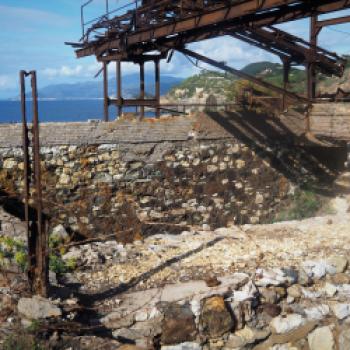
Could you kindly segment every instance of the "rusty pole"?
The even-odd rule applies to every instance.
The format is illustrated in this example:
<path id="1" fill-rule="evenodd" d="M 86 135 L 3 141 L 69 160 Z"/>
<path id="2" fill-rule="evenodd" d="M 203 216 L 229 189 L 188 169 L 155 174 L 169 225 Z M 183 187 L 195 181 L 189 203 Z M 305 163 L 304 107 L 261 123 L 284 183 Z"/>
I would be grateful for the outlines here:
<path id="1" fill-rule="evenodd" d="M 161 60 L 157 59 L 153 62 L 155 62 L 155 97 L 157 106 L 156 109 L 156 118 L 159 118 L 160 116 L 160 107 L 159 109 L 160 103 L 160 61 Z"/>
<path id="2" fill-rule="evenodd" d="M 286 92 L 287 91 L 289 82 L 290 62 L 289 60 L 283 60 L 283 88 Z M 282 107 L 284 111 L 287 105 L 287 97 L 285 93 L 283 93 L 282 106 Z"/>
<path id="3" fill-rule="evenodd" d="M 144 62 L 141 62 L 139 63 L 140 67 L 140 96 L 141 100 L 144 100 L 145 98 L 145 75 L 144 66 Z M 144 106 L 141 106 L 140 111 L 140 118 L 142 119 L 144 118 L 145 110 Z"/>
<path id="4" fill-rule="evenodd" d="M 310 19 L 310 43 L 312 47 L 312 59 L 307 68 L 308 78 L 308 96 L 309 100 L 311 100 L 315 99 L 316 95 L 316 67 L 315 63 L 316 55 L 316 49 L 318 33 L 317 28 L 317 23 L 318 17 L 317 15 L 313 15 Z"/>
<path id="5" fill-rule="evenodd" d="M 108 64 L 109 63 L 105 62 L 103 64 L 103 80 L 104 98 L 104 121 L 107 122 L 109 121 L 109 105 L 108 86 Z"/>
<path id="6" fill-rule="evenodd" d="M 27 237 L 28 247 L 28 280 L 31 281 L 32 272 L 30 269 L 33 255 L 34 251 L 31 242 L 30 230 L 29 221 L 29 192 L 30 178 L 29 155 L 29 145 L 28 128 L 26 114 L 26 100 L 25 79 L 26 75 L 27 75 L 25 71 L 20 71 L 20 79 L 21 101 L 22 130 L 22 145 L 24 161 L 24 172 L 23 176 L 24 182 L 24 208 L 25 228 Z"/>
<path id="7" fill-rule="evenodd" d="M 121 65 L 121 61 L 117 59 L 116 64 L 117 83 L 117 91 L 118 109 L 118 116 L 121 117 L 122 113 L 122 91 L 121 93 L 122 86 Z"/>
<path id="8" fill-rule="evenodd" d="M 48 267 L 48 258 L 47 254 L 48 250 L 48 242 L 46 232 L 46 226 L 44 222 L 42 200 L 42 190 L 41 171 L 40 150 L 39 129 L 38 106 L 37 83 L 36 72 L 32 70 L 31 75 L 32 98 L 33 110 L 33 149 L 34 171 L 35 202 L 37 218 L 37 227 L 36 252 L 36 274 L 34 282 L 34 289 L 37 294 L 46 297 L 48 293 L 48 274 L 49 276 Z"/>

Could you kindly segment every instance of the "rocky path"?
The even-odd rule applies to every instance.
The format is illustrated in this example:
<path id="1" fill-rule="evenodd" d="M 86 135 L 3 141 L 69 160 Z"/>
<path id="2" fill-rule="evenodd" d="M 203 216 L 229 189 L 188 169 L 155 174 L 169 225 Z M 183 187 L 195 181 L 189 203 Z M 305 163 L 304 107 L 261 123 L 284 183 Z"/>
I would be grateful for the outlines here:
<path id="1" fill-rule="evenodd" d="M 72 273 L 52 278 L 54 293 L 51 300 L 30 297 L 13 291 L 22 281 L 0 280 L 1 321 L 0 334 L 6 334 L 15 327 L 24 327 L 39 321 L 47 327 L 56 327 L 57 332 L 46 332 L 46 346 L 51 349 L 134 349 L 195 350 L 228 349 L 251 350 L 350 350 L 350 271 L 349 267 L 350 235 L 350 215 L 344 209 L 340 214 L 292 222 L 223 228 L 212 231 L 190 231 L 177 235 L 160 234 L 132 244 L 122 245 L 114 241 L 88 244 L 70 249 L 64 256 L 65 260 L 76 259 L 77 269 Z"/>

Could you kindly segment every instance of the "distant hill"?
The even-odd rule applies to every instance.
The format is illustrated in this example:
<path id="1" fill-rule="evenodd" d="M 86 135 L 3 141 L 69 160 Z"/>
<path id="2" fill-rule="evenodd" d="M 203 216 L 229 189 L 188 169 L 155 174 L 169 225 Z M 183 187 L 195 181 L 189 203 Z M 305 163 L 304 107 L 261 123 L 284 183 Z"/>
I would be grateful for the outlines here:
<path id="1" fill-rule="evenodd" d="M 171 89 L 168 95 L 169 99 L 188 98 L 192 98 L 198 91 L 202 91 L 203 93 L 212 94 L 219 96 L 225 96 L 229 100 L 233 98 L 233 92 L 236 82 L 240 79 L 233 75 L 226 73 L 222 73 L 215 71 L 209 71 L 205 70 L 200 73 L 186 79 L 176 86 Z M 274 63 L 266 61 L 261 61 L 263 62 L 251 63 L 241 69 L 241 71 L 248 74 L 259 78 L 278 86 L 282 86 L 283 82 L 283 66 L 278 63 Z M 306 78 L 305 71 L 297 68 L 292 68 L 289 75 L 290 81 L 290 89 L 295 92 L 301 93 L 305 90 Z"/>
<path id="2" fill-rule="evenodd" d="M 60 84 L 50 85 L 40 89 L 38 93 L 39 98 L 46 98 L 62 100 L 69 99 L 86 99 L 103 98 L 103 88 L 101 80 L 91 81 L 68 84 Z M 139 94 L 139 75 L 135 73 L 123 76 L 123 97 L 128 98 L 137 97 Z M 172 77 L 174 76 L 161 75 L 161 94 L 164 95 L 168 93 L 174 86 L 180 84 L 183 80 L 182 78 Z M 146 94 L 150 95 L 154 94 L 155 87 L 154 76 L 150 74 L 145 74 Z M 116 82 L 114 78 L 109 81 L 109 91 L 110 95 L 116 95 Z"/>

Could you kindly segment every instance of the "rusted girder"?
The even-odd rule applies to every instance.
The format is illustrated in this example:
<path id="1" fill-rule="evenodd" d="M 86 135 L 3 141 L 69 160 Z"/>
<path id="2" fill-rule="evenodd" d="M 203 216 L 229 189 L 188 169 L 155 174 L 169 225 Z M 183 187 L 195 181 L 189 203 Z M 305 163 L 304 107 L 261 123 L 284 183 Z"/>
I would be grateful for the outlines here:
<path id="1" fill-rule="evenodd" d="M 141 7 L 126 16 L 120 16 L 108 21 L 100 21 L 96 27 L 106 29 L 105 35 L 94 40 L 90 40 L 82 43 L 81 48 L 76 51 L 78 57 L 93 55 L 101 56 L 105 52 L 112 49 L 118 49 L 122 51 L 132 47 L 163 38 L 183 34 L 194 29 L 206 31 L 218 26 L 224 28 L 244 25 L 261 26 L 274 24 L 307 17 L 316 13 L 321 14 L 344 9 L 350 7 L 350 0 L 320 0 L 311 2 L 307 1 L 285 0 L 267 0 L 263 1 L 252 0 L 234 2 L 220 1 L 207 2 L 211 5 L 206 6 L 197 14 L 189 13 L 185 14 L 174 11 L 174 5 L 180 1 L 161 1 L 152 8 L 151 12 L 159 15 L 149 18 L 150 9 Z M 121 27 L 121 23 L 131 21 L 131 14 L 145 20 L 142 26 L 131 26 Z M 110 29 L 115 29 L 114 34 L 111 34 Z"/>
<path id="2" fill-rule="evenodd" d="M 29 72 L 21 71 L 20 76 L 21 99 L 22 113 L 22 139 L 24 158 L 24 192 L 25 214 L 26 227 L 28 240 L 28 276 L 30 287 L 33 293 L 47 296 L 48 292 L 48 244 L 46 222 L 43 214 L 42 195 L 41 169 L 39 131 L 38 104 L 36 71 Z M 25 77 L 31 76 L 32 100 L 33 115 L 32 130 L 32 158 L 30 158 L 29 148 L 30 144 L 29 129 L 27 122 L 25 104 Z M 34 209 L 34 217 L 29 218 L 29 203 L 31 194 L 33 195 Z M 32 168 L 33 170 L 33 183 L 31 179 Z"/>
<path id="3" fill-rule="evenodd" d="M 302 65 L 306 66 L 310 63 L 314 63 L 322 73 L 330 75 L 342 76 L 345 68 L 346 60 L 340 57 L 334 53 L 324 49 L 286 32 L 273 27 L 255 28 L 248 27 L 244 30 L 239 32 L 232 30 L 228 30 L 226 33 L 236 38 L 280 56 L 281 60 L 287 60 L 292 64 Z"/>
<path id="4" fill-rule="evenodd" d="M 244 79 L 248 80 L 256 84 L 272 91 L 278 94 L 286 96 L 295 101 L 305 103 L 309 103 L 308 99 L 302 96 L 300 96 L 294 93 L 278 87 L 241 71 L 228 66 L 226 64 L 204 56 L 186 48 L 177 48 L 176 50 L 182 53 L 195 59 L 211 65 L 225 71 Z"/>

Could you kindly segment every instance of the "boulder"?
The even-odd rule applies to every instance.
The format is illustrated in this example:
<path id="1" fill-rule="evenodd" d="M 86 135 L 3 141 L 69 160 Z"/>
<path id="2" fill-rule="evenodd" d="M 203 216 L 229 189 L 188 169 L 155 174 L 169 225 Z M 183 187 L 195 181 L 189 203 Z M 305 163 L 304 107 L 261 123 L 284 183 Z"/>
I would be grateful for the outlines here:
<path id="1" fill-rule="evenodd" d="M 190 342 L 196 339 L 197 332 L 195 322 L 195 317 L 189 305 L 168 304 L 164 311 L 164 319 L 162 323 L 162 328 L 161 343 L 167 345 Z"/>
<path id="2" fill-rule="evenodd" d="M 324 327 L 321 327 L 316 329 L 311 333 L 308 336 L 308 342 L 310 350 L 335 350 L 335 342 L 332 331 L 329 325 Z"/>
<path id="3" fill-rule="evenodd" d="M 50 300 L 43 298 L 39 296 L 35 296 L 31 298 L 21 298 L 19 301 L 17 306 L 18 312 L 26 318 L 35 320 L 44 319 L 55 317 L 61 317 L 62 313 L 61 309 L 57 306 L 53 304 Z"/>
<path id="4" fill-rule="evenodd" d="M 253 344 L 259 341 L 266 339 L 272 333 L 267 329 L 261 330 L 250 328 L 246 326 L 245 328 L 235 332 L 234 334 L 230 336 L 226 344 L 225 343 L 225 348 L 233 349 L 243 347 L 249 344 Z"/>
<path id="5" fill-rule="evenodd" d="M 287 292 L 288 296 L 290 296 L 296 299 L 299 299 L 302 295 L 302 289 L 300 285 L 298 283 L 287 288 Z"/>
<path id="6" fill-rule="evenodd" d="M 340 320 L 342 320 L 350 316 L 350 304 L 342 303 L 336 303 L 332 305 L 331 304 L 331 308 L 336 317 Z"/>
<path id="7" fill-rule="evenodd" d="M 346 270 L 348 265 L 348 259 L 342 256 L 334 256 L 327 259 L 327 263 L 335 268 L 336 273 L 342 273 Z"/>
<path id="8" fill-rule="evenodd" d="M 306 315 L 307 319 L 312 320 L 321 320 L 330 314 L 330 310 L 329 306 L 324 304 L 320 304 L 320 305 L 313 307 L 305 309 L 304 311 Z"/>
<path id="9" fill-rule="evenodd" d="M 259 287 L 277 286 L 290 285 L 296 283 L 298 277 L 296 271 L 289 269 L 281 269 L 277 268 L 271 269 L 262 269 L 258 268 L 256 272 L 256 277 L 255 284 Z"/>
<path id="10" fill-rule="evenodd" d="M 270 323 L 270 327 L 273 333 L 279 334 L 283 334 L 291 331 L 301 326 L 305 323 L 305 320 L 301 315 L 297 314 L 290 314 L 285 316 L 283 315 L 273 318 L 271 322 Z"/>
<path id="11" fill-rule="evenodd" d="M 302 265 L 302 267 L 308 277 L 317 280 L 322 278 L 327 274 L 334 275 L 337 271 L 337 269 L 331 264 L 324 260 L 318 261 L 314 261 L 308 260 L 310 261 L 305 261 Z"/>
<path id="12" fill-rule="evenodd" d="M 53 236 L 63 241 L 68 241 L 69 239 L 69 235 L 66 230 L 62 224 L 59 225 L 53 228 L 51 232 L 51 236 Z"/>
<path id="13" fill-rule="evenodd" d="M 232 330 L 234 326 L 234 322 L 229 311 L 228 311 L 223 297 L 219 296 L 214 296 L 203 300 L 202 308 L 200 318 L 200 323 L 204 334 L 210 338 L 215 338 L 219 337 L 228 332 Z"/>

